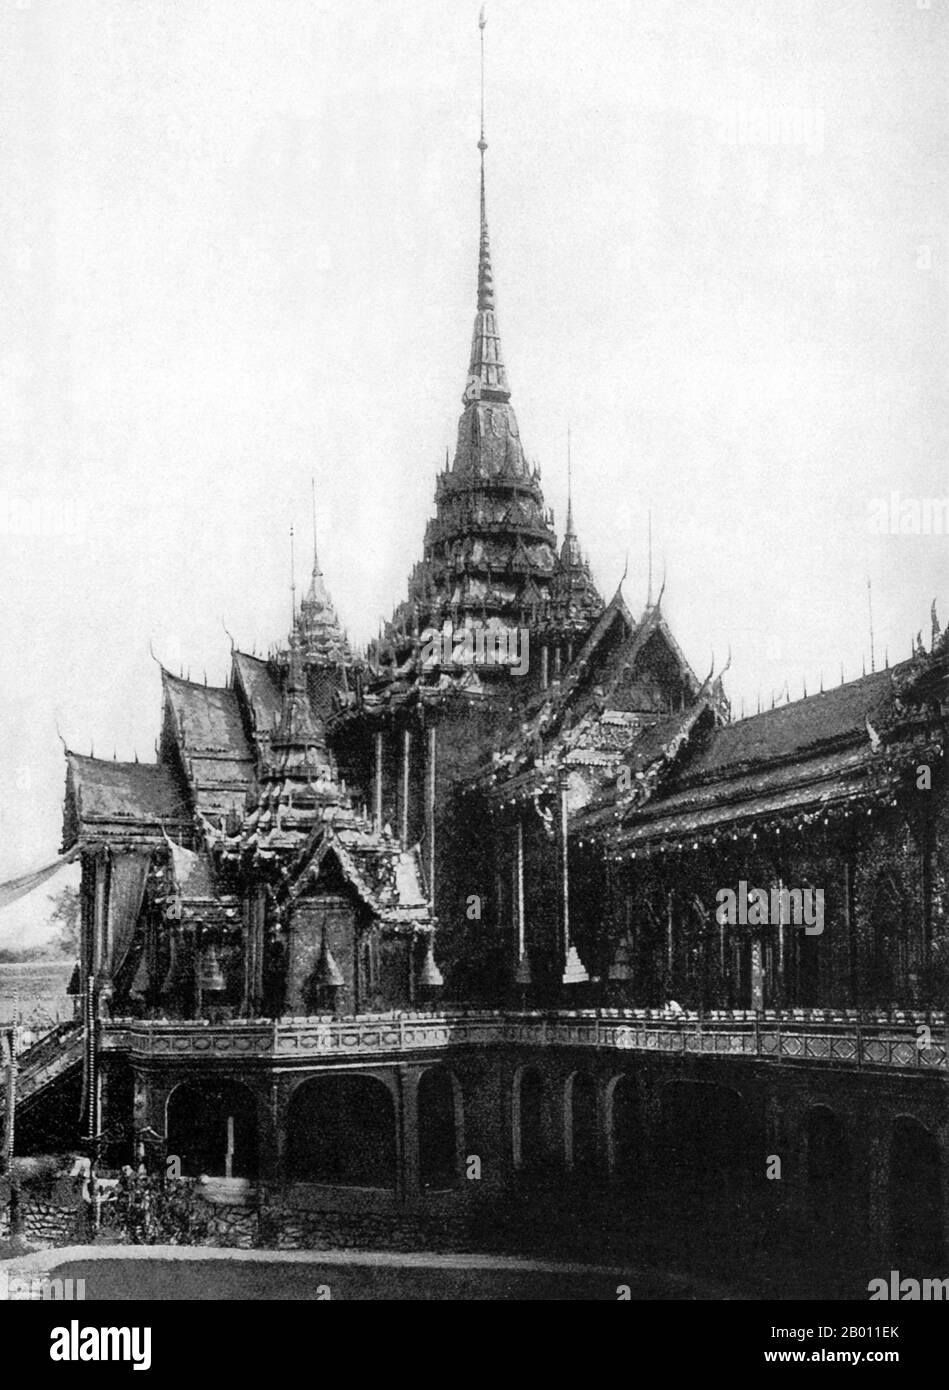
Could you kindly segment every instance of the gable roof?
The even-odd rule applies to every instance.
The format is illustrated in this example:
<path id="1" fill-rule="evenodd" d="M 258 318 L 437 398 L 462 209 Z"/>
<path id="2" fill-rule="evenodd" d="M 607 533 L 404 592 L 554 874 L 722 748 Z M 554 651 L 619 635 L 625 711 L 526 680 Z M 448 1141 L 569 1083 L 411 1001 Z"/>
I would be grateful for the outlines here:
<path id="1" fill-rule="evenodd" d="M 661 791 L 645 805 L 632 803 L 621 809 L 601 803 L 581 819 L 585 831 L 607 831 L 607 840 L 620 848 L 715 833 L 724 825 L 800 813 L 819 814 L 832 805 L 889 795 L 899 775 L 872 747 L 866 721 L 878 731 L 894 725 L 894 692 L 914 666 L 910 661 L 835 688 L 728 725 L 712 727 L 680 764 Z"/>
<path id="2" fill-rule="evenodd" d="M 235 650 L 232 655 L 235 684 L 244 695 L 252 726 L 256 733 L 269 734 L 276 726 L 280 718 L 282 707 L 281 695 L 266 660 Z"/>
<path id="3" fill-rule="evenodd" d="M 183 791 L 171 768 L 160 764 L 129 763 L 94 758 L 67 751 L 66 831 L 63 838 L 67 846 L 87 833 L 108 834 L 111 827 L 117 834 L 132 832 L 160 834 L 163 824 L 191 827 L 191 817 Z"/>
<path id="4" fill-rule="evenodd" d="M 255 780 L 256 762 L 245 734 L 238 696 L 233 690 L 201 685 L 173 676 L 163 669 L 162 676 L 165 698 L 166 722 L 177 746 L 183 768 L 193 791 L 197 809 L 206 816 L 221 816 L 232 810 L 241 810 L 247 789 Z"/>
<path id="5" fill-rule="evenodd" d="M 894 675 L 910 665 L 909 661 L 893 668 L 869 675 L 835 688 L 717 728 L 706 745 L 688 764 L 688 778 L 718 777 L 733 770 L 795 758 L 806 751 L 854 739 L 866 740 L 866 718 L 875 723 L 881 720 L 892 700 Z"/>
<path id="6" fill-rule="evenodd" d="M 163 669 L 162 678 L 166 698 L 174 710 L 176 727 L 180 735 L 182 747 L 191 752 L 212 752 L 223 753 L 237 759 L 250 759 L 251 752 L 245 736 L 238 698 L 234 690 L 203 685 L 180 678 Z"/>

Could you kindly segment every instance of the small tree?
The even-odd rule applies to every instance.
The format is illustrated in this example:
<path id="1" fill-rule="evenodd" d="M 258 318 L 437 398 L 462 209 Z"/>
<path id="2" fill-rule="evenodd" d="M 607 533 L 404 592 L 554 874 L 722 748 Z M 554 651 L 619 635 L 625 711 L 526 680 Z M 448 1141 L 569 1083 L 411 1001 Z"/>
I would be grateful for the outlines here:
<path id="1" fill-rule="evenodd" d="M 55 905 L 50 916 L 50 923 L 56 925 L 59 929 L 51 944 L 54 949 L 66 957 L 77 957 L 79 949 L 80 906 L 80 894 L 78 889 L 68 885 L 60 891 L 55 900 Z"/>

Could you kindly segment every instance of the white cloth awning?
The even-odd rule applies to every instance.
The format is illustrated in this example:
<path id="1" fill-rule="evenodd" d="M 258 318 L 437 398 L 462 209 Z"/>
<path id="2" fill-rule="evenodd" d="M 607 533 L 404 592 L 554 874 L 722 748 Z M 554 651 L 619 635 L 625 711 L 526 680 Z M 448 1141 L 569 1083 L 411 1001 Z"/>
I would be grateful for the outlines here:
<path id="1" fill-rule="evenodd" d="M 0 884 L 0 910 L 25 896 L 54 875 L 65 865 L 74 861 L 80 852 L 78 844 L 72 848 L 64 855 L 31 872 Z"/>

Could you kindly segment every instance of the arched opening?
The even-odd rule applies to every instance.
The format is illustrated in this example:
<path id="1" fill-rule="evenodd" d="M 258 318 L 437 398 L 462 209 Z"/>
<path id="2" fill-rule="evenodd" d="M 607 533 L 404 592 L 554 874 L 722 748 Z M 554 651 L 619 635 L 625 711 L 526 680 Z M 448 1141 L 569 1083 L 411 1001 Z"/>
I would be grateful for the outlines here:
<path id="1" fill-rule="evenodd" d="M 826 1107 L 813 1107 L 807 1112 L 805 1129 L 807 1148 L 807 1183 L 808 1209 L 813 1222 L 823 1227 L 827 1226 L 838 1235 L 843 1213 L 840 1208 L 850 1193 L 851 1180 L 849 1147 L 842 1123 L 837 1115 Z"/>
<path id="2" fill-rule="evenodd" d="M 394 1103 L 389 1089 L 377 1078 L 360 1075 L 325 1075 L 303 1082 L 291 1096 L 287 1129 L 289 1174 L 295 1181 L 387 1188 L 396 1186 L 396 1137 Z"/>
<path id="3" fill-rule="evenodd" d="M 609 1159 L 611 1172 L 621 1181 L 632 1184 L 638 1176 L 642 1161 L 641 1140 L 641 1118 L 639 1100 L 634 1080 L 626 1073 L 612 1080 L 607 1091 Z"/>
<path id="4" fill-rule="evenodd" d="M 255 1100 L 248 1088 L 234 1081 L 208 1082 L 188 1081 L 177 1086 L 169 1098 L 167 1109 L 167 1154 L 180 1160 L 182 1176 L 201 1176 L 255 1178 L 257 1174 L 257 1124 Z"/>
<path id="5" fill-rule="evenodd" d="M 541 1172 L 545 1164 L 545 1151 L 543 1131 L 544 1086 L 542 1076 L 537 1069 L 529 1067 L 520 1070 L 514 1078 L 514 1166 L 520 1171 L 528 1174 Z"/>
<path id="6" fill-rule="evenodd" d="M 813 1245 L 813 1254 L 827 1260 L 827 1250 L 839 1252 L 840 1262 L 844 1261 L 860 1231 L 863 1209 L 855 1173 L 852 1150 L 842 1119 L 827 1106 L 815 1106 L 808 1110 L 805 1120 L 807 1191 L 807 1211 L 812 1232 L 819 1244 Z"/>
<path id="7" fill-rule="evenodd" d="M 944 1218 L 941 1183 L 939 1143 L 935 1135 L 912 1117 L 901 1116 L 894 1123 L 891 1139 L 889 1180 L 889 1242 L 893 1267 L 910 1277 L 921 1278 L 938 1274 L 944 1262 Z"/>
<path id="8" fill-rule="evenodd" d="M 456 1085 L 453 1075 L 447 1067 L 437 1066 L 426 1070 L 419 1080 L 417 1102 L 419 1170 L 421 1187 L 445 1189 L 456 1185 L 459 1179 L 458 1167 L 459 1149 L 458 1116 L 456 1112 Z"/>
<path id="9" fill-rule="evenodd" d="M 568 1079 L 565 1090 L 565 1153 L 567 1169 L 578 1175 L 589 1175 L 595 1172 L 598 1163 L 597 1120 L 597 1093 L 595 1081 L 588 1073 L 576 1072 Z"/>
<path id="10" fill-rule="evenodd" d="M 715 1083 L 683 1081 L 669 1083 L 662 1090 L 656 1150 L 651 1176 L 651 1189 L 656 1213 L 660 1215 L 665 1232 L 678 1240 L 709 1246 L 735 1236 L 741 1205 L 747 1198 L 747 1144 L 744 1137 L 745 1119 L 741 1095 Z"/>

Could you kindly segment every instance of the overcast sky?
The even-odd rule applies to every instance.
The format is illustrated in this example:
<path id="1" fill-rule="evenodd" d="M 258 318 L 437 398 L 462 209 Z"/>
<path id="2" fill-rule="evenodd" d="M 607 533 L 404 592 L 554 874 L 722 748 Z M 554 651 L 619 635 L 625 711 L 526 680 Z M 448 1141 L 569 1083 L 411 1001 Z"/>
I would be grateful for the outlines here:
<path id="1" fill-rule="evenodd" d="M 32 866 L 58 848 L 64 769 L 55 723 L 74 749 L 153 758 L 161 690 L 148 642 L 170 666 L 222 683 L 230 650 L 222 619 L 242 647 L 264 649 L 288 628 L 288 525 L 296 520 L 301 572 L 309 561 L 309 477 L 316 477 L 322 564 L 345 625 L 362 642 L 402 593 L 431 509 L 435 475 L 457 430 L 474 307 L 477 236 L 478 5 L 440 0 L 0 0 L 0 770 L 0 876 Z M 605 596 L 613 592 L 630 553 L 626 597 L 637 612 L 646 597 L 646 508 L 652 506 L 657 572 L 667 564 L 666 614 L 699 674 L 733 649 L 727 685 L 736 713 L 789 682 L 792 695 L 858 674 L 869 647 L 866 579 L 872 577 L 878 654 L 904 658 L 937 593 L 949 619 L 949 537 L 872 533 L 872 498 L 939 499 L 949 494 L 947 471 L 947 0 L 491 0 L 488 7 L 488 198 L 501 331 L 522 436 L 561 523 L 565 507 L 567 421 L 572 424 L 576 523 Z M 41 506 L 39 533 L 23 511 Z"/>

